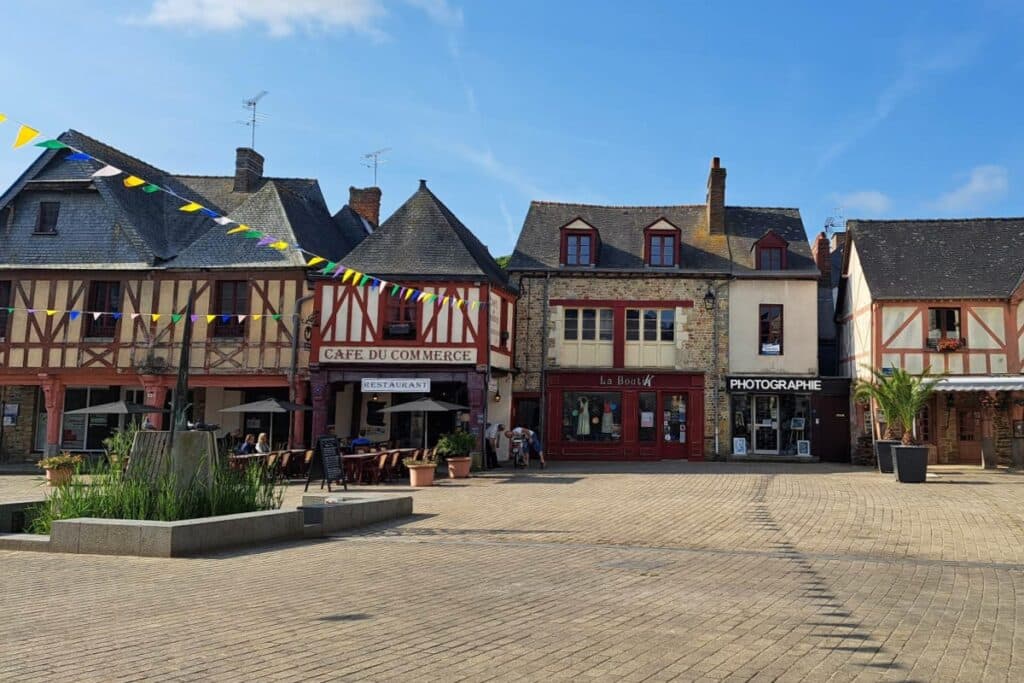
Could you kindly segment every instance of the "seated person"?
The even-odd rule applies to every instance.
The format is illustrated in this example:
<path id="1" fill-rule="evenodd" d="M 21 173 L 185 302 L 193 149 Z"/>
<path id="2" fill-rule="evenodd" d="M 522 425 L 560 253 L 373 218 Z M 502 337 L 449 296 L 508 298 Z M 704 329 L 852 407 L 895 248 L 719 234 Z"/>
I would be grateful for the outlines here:
<path id="1" fill-rule="evenodd" d="M 370 441 L 365 435 L 365 431 L 360 431 L 359 436 L 351 440 L 351 445 L 354 447 L 367 447 L 371 445 Z"/>
<path id="2" fill-rule="evenodd" d="M 256 453 L 256 438 L 252 433 L 245 435 L 245 440 L 237 450 L 238 455 L 246 455 Z"/>

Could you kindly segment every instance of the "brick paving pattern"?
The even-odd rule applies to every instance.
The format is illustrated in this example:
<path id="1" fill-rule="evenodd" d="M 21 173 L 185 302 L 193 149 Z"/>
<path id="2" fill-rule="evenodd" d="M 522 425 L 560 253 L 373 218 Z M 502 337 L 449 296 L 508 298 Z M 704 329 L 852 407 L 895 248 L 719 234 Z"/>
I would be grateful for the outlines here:
<path id="1" fill-rule="evenodd" d="M 1017 630 L 1024 602 L 1024 477 L 965 468 L 934 468 L 941 475 L 925 485 L 900 485 L 870 470 L 821 465 L 655 463 L 629 465 L 571 464 L 514 476 L 508 471 L 415 492 L 416 518 L 330 539 L 177 560 L 0 552 L 0 680 L 339 680 L 852 681 L 1024 681 L 1024 628 Z M 36 476 L 0 476 L 0 501 L 38 493 Z M 291 487 L 286 503 L 298 503 L 302 487 Z"/>

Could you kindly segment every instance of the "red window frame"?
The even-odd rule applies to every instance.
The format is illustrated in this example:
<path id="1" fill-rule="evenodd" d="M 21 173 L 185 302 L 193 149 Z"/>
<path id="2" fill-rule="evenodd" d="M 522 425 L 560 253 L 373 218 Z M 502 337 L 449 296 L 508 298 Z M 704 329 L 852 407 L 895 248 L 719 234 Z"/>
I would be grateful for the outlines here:
<path id="1" fill-rule="evenodd" d="M 648 231 L 646 238 L 646 261 L 647 265 L 657 267 L 672 267 L 676 265 L 679 246 L 679 240 L 676 232 L 660 230 L 661 231 Z M 661 257 L 660 262 L 655 262 L 654 257 L 654 245 L 656 240 L 659 244 L 659 250 Z M 665 242 L 671 239 L 671 245 L 669 249 L 665 249 Z M 666 263 L 666 255 L 668 258 Z"/>
<path id="2" fill-rule="evenodd" d="M 406 300 L 404 296 L 386 298 L 384 321 L 381 334 L 383 339 L 412 341 L 419 340 L 419 333 L 417 315 L 419 306 L 413 296 Z M 393 324 L 410 324 L 410 333 L 391 335 L 388 328 Z"/>
<path id="3" fill-rule="evenodd" d="M 117 281 L 91 281 L 89 289 L 85 325 L 85 337 L 92 338 L 115 338 L 118 320 L 110 313 L 121 313 L 121 283 Z M 98 318 L 91 314 L 94 312 L 103 313 Z"/>
<path id="4" fill-rule="evenodd" d="M 216 318 L 214 322 L 213 336 L 217 338 L 244 338 L 246 333 L 246 320 L 238 321 L 238 315 L 248 315 L 249 309 L 249 283 L 245 280 L 218 280 L 215 286 Z"/>
<path id="5" fill-rule="evenodd" d="M 562 230 L 561 239 L 561 256 L 560 261 L 562 265 L 571 266 L 580 266 L 595 265 L 597 258 L 597 253 L 599 242 L 596 230 L 572 229 L 570 230 Z M 582 252 L 580 238 L 589 239 L 589 252 L 587 261 L 581 260 Z M 575 249 L 572 254 L 575 260 L 570 261 L 570 238 L 575 238 Z"/>
<path id="6" fill-rule="evenodd" d="M 786 269 L 786 250 L 784 247 L 770 246 L 759 246 L 757 249 L 757 269 L 767 271 L 777 271 Z"/>
<path id="7" fill-rule="evenodd" d="M 758 343 L 758 355 L 775 355 L 782 356 L 784 352 L 784 306 L 780 304 L 759 304 Z M 768 354 L 763 351 L 765 345 L 775 343 L 773 339 L 777 339 L 779 350 L 778 354 Z M 777 333 L 772 327 L 777 319 Z"/>

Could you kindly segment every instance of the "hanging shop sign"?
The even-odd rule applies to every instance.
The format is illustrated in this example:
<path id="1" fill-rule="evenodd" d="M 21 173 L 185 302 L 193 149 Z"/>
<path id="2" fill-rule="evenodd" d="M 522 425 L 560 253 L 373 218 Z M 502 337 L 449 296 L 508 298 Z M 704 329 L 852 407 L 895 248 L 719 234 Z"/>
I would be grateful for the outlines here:
<path id="1" fill-rule="evenodd" d="M 431 389 L 431 380 L 427 378 L 361 378 L 361 389 L 363 393 L 371 392 L 390 393 L 429 393 Z"/>
<path id="2" fill-rule="evenodd" d="M 744 376 L 742 377 L 728 377 L 727 386 L 729 392 L 761 391 L 766 392 L 771 391 L 796 392 L 805 393 L 822 391 L 822 380 L 818 378 L 791 378 L 763 376 Z"/>
<path id="3" fill-rule="evenodd" d="M 321 347 L 319 360 L 323 363 L 339 362 L 356 363 L 415 363 L 438 364 L 476 364 L 477 350 L 473 348 L 438 348 L 369 346 L 371 347 Z"/>

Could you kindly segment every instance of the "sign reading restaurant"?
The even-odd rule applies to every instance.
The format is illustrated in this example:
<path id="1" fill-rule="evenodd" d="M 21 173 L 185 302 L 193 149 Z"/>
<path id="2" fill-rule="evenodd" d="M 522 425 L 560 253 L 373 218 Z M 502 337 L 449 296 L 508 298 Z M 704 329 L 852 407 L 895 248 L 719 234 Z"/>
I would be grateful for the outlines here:
<path id="1" fill-rule="evenodd" d="M 362 392 L 400 393 L 429 393 L 431 389 L 431 380 L 428 378 L 361 378 L 361 388 Z"/>
<path id="2" fill-rule="evenodd" d="M 437 364 L 476 364 L 478 351 L 474 348 L 432 348 L 410 347 L 383 347 L 379 346 L 357 347 L 321 347 L 319 356 L 320 363 L 344 362 L 351 363 L 414 363 Z"/>
<path id="3" fill-rule="evenodd" d="M 813 392 L 822 391 L 822 381 L 818 378 L 793 378 L 753 376 L 745 377 L 734 376 L 728 378 L 727 388 L 729 392 L 757 391 Z"/>

